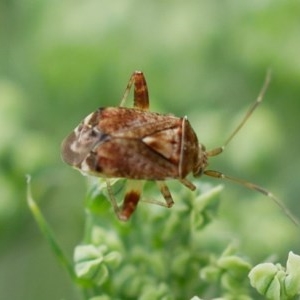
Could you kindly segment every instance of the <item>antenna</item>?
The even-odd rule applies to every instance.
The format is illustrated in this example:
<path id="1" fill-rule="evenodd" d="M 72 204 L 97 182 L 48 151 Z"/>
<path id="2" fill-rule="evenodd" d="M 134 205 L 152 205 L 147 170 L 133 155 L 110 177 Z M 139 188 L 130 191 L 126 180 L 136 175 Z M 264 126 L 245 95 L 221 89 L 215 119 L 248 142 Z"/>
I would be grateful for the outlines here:
<path id="1" fill-rule="evenodd" d="M 299 221 L 282 202 L 269 191 L 255 184 L 242 179 L 229 176 L 217 171 L 211 170 L 205 170 L 204 173 L 205 175 L 216 178 L 223 179 L 236 183 L 247 188 L 258 192 L 268 197 L 274 201 L 288 218 L 298 227 L 300 227 L 300 225 Z"/>
<path id="2" fill-rule="evenodd" d="M 268 197 L 274 201 L 280 208 L 287 217 L 298 227 L 300 227 L 300 222 L 289 210 L 282 202 L 269 191 L 255 184 L 239 178 L 233 177 L 226 175 L 221 172 L 212 170 L 205 170 L 204 174 L 208 176 L 220 179 L 224 179 L 235 183 L 245 187 L 251 190 L 256 191 Z M 211 150 L 207 151 L 207 156 L 210 157 L 216 156 L 220 154 L 224 151 L 227 146 L 245 124 L 252 114 L 262 101 L 271 79 L 271 70 L 269 69 L 266 76 L 264 83 L 258 96 L 255 101 L 250 107 L 242 120 L 239 124 L 231 134 L 224 142 L 223 146 L 215 148 Z"/>
<path id="3" fill-rule="evenodd" d="M 268 87 L 271 80 L 271 69 L 268 69 L 264 83 L 258 96 L 255 101 L 250 107 L 246 113 L 244 117 L 237 127 L 235 129 L 225 141 L 223 145 L 220 147 L 218 147 L 208 151 L 207 152 L 208 157 L 216 156 L 223 152 L 227 146 L 240 130 L 244 125 L 259 105 L 262 101 L 264 97 L 266 91 Z"/>

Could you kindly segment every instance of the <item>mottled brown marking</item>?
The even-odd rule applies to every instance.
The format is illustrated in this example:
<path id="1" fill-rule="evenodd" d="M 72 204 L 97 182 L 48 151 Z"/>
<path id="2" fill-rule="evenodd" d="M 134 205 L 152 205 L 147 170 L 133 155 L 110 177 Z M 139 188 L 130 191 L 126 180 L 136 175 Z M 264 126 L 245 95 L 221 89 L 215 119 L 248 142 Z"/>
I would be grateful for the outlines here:
<path id="1" fill-rule="evenodd" d="M 178 164 L 179 162 L 181 146 L 181 129 L 178 125 L 177 127 L 163 130 L 154 133 L 143 138 L 143 142 L 155 151 L 174 164 Z"/>

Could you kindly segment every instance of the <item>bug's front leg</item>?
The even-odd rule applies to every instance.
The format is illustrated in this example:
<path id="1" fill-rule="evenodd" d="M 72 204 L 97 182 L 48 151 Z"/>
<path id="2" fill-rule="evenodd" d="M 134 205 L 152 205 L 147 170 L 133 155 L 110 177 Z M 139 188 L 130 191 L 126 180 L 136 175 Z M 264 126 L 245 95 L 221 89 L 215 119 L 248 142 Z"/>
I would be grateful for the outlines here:
<path id="1" fill-rule="evenodd" d="M 163 181 L 156 181 L 159 188 L 166 202 L 164 206 L 168 207 L 169 208 L 173 206 L 174 202 L 172 198 L 172 196 L 168 187 Z"/>
<path id="2" fill-rule="evenodd" d="M 192 191 L 194 191 L 196 188 L 196 186 L 188 180 L 184 178 L 180 178 L 182 179 L 178 179 L 179 181 L 180 182 Z"/>
<path id="3" fill-rule="evenodd" d="M 149 97 L 147 85 L 143 72 L 139 71 L 135 71 L 131 76 L 124 93 L 124 95 L 121 101 L 120 106 L 124 106 L 126 99 L 127 99 L 132 86 L 133 83 L 134 85 L 134 107 L 139 109 L 148 110 L 149 108 Z"/>

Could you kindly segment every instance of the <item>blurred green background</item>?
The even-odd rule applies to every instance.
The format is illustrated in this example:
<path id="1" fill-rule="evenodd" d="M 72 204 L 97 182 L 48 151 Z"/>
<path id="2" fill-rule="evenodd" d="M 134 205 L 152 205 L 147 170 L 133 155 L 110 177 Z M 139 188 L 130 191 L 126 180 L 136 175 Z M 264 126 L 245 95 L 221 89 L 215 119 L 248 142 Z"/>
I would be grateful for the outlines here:
<path id="1" fill-rule="evenodd" d="M 245 127 L 228 147 L 223 155 L 212 160 L 211 168 L 258 183 L 277 195 L 300 218 L 298 202 L 300 193 L 298 178 L 300 162 L 299 116 L 300 108 L 300 35 L 300 1 L 261 0 L 247 1 L 145 1 L 131 0 L 101 1 L 91 0 L 81 1 L 1 0 L 0 5 L 0 211 L 0 299 L 78 299 L 66 273 L 57 262 L 39 231 L 26 205 L 26 193 L 25 174 L 31 174 L 33 179 L 32 187 L 34 195 L 66 252 L 71 256 L 74 246 L 82 239 L 84 220 L 84 198 L 86 191 L 85 178 L 62 162 L 60 158 L 60 142 L 88 114 L 101 106 L 117 106 L 133 70 L 142 70 L 145 74 L 150 92 L 151 110 L 180 116 L 187 115 L 200 140 L 208 149 L 221 145 L 258 94 L 268 68 L 273 68 L 272 80 L 263 103 Z M 207 235 L 218 235 L 227 242 L 238 239 L 241 248 L 256 264 L 275 252 L 284 262 L 290 249 L 300 254 L 300 240 L 299 231 L 270 200 L 258 194 L 226 182 L 219 217 L 223 231 L 206 230 Z M 203 178 L 202 180 L 217 184 L 215 179 Z"/>

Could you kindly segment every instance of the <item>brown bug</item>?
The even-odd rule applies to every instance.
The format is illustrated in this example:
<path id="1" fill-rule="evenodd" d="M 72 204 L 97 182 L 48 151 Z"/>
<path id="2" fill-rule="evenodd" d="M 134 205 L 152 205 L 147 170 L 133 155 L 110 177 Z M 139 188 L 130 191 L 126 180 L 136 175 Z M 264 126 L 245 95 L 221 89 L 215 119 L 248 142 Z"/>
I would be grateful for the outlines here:
<path id="1" fill-rule="evenodd" d="M 136 70 L 130 78 L 119 107 L 110 107 L 100 108 L 86 117 L 62 143 L 62 157 L 65 162 L 78 169 L 85 174 L 106 178 L 107 182 L 107 187 L 111 202 L 117 215 L 120 220 L 128 220 L 136 208 L 140 198 L 144 180 L 151 180 L 156 182 L 165 200 L 165 203 L 150 201 L 170 208 L 174 203 L 172 197 L 165 180 L 176 179 L 191 190 L 195 190 L 195 185 L 186 178 L 191 172 L 195 178 L 204 174 L 208 176 L 229 180 L 261 193 L 274 200 L 293 221 L 298 225 L 297 221 L 279 200 L 268 191 L 250 182 L 228 176 L 220 172 L 206 169 L 208 164 L 208 158 L 222 153 L 228 144 L 245 123 L 262 100 L 270 80 L 270 71 L 267 75 L 265 82 L 258 97 L 249 109 L 241 122 L 225 142 L 223 146 L 207 151 L 204 145 L 198 142 L 197 136 L 186 117 L 179 118 L 169 114 L 165 115 L 148 111 L 149 107 L 149 99 L 148 90 L 145 78 L 142 72 Z M 119 207 L 111 189 L 109 178 L 124 178 L 129 179 L 123 205 Z M 134 108 L 123 107 L 130 91 L 134 83 Z"/>

